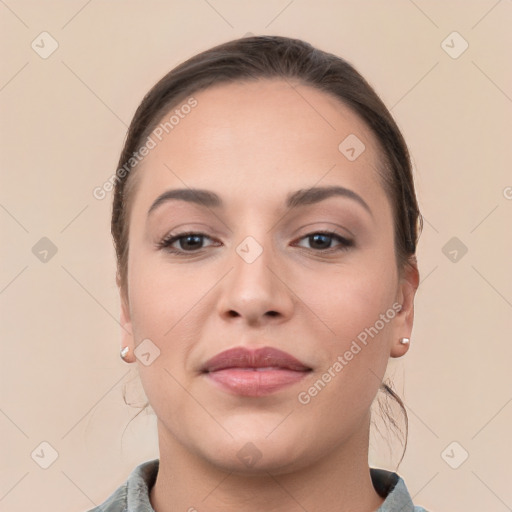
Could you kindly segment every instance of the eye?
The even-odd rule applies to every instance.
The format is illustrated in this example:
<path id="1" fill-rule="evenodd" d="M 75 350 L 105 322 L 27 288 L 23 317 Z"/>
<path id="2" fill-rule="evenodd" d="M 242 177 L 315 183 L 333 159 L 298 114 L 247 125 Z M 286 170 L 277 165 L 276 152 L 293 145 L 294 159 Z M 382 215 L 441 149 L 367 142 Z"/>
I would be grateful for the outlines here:
<path id="1" fill-rule="evenodd" d="M 204 239 L 212 240 L 208 236 L 202 233 L 190 232 L 185 232 L 167 236 L 157 244 L 158 248 L 164 249 L 168 252 L 177 254 L 192 253 L 204 248 L 203 245 Z M 177 242 L 179 247 L 172 247 Z"/>
<path id="2" fill-rule="evenodd" d="M 173 254 L 185 255 L 189 254 L 191 255 L 207 247 L 203 245 L 205 239 L 213 240 L 203 233 L 195 232 L 184 232 L 176 234 L 170 234 L 157 243 L 157 247 Z M 325 252 L 342 251 L 354 246 L 354 242 L 333 232 L 317 232 L 311 233 L 298 240 L 305 240 L 312 245 L 308 248 L 318 252 Z M 339 245 L 331 246 L 333 241 L 337 241 Z M 215 243 L 209 244 L 218 246 L 222 244 L 213 242 Z M 302 247 L 300 244 L 296 244 Z"/>
<path id="3" fill-rule="evenodd" d="M 354 242 L 333 232 L 314 232 L 316 233 L 311 233 L 301 238 L 300 240 L 306 240 L 313 246 L 309 248 L 313 248 L 316 252 L 329 251 L 341 251 L 346 250 L 354 245 Z M 334 240 L 338 241 L 340 245 L 332 247 L 330 243 Z"/>

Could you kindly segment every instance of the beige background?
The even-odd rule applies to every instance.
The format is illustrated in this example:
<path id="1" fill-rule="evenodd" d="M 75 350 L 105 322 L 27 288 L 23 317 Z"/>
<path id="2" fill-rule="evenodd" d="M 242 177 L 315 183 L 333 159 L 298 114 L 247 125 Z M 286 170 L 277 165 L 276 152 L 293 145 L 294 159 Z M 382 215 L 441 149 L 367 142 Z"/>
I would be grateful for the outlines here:
<path id="1" fill-rule="evenodd" d="M 388 368 L 409 411 L 410 429 L 407 454 L 399 470 L 416 502 L 433 511 L 503 511 L 512 509 L 511 462 L 512 385 L 510 372 L 512 300 L 511 259 L 512 182 L 511 162 L 512 94 L 511 50 L 512 1 L 328 1 L 284 0 L 252 2 L 229 0 L 152 1 L 102 0 L 30 1 L 2 0 L 0 95 L 2 186 L 0 192 L 1 257 L 0 292 L 2 338 L 0 414 L 1 447 L 0 502 L 1 511 L 81 512 L 103 501 L 140 462 L 159 456 L 153 415 L 141 414 L 129 424 L 137 409 L 125 405 L 121 394 L 126 383 L 129 399 L 143 401 L 134 370 L 119 359 L 119 303 L 114 279 L 115 259 L 109 231 L 110 199 L 96 200 L 91 191 L 114 173 L 127 125 L 144 93 L 174 65 L 205 48 L 250 32 L 299 37 L 350 60 L 368 79 L 392 111 L 409 144 L 415 165 L 417 189 L 425 222 L 418 253 L 422 281 L 416 303 L 416 321 L 409 354 Z M 372 439 L 370 464 L 395 470 L 401 451 L 396 443 L 392 455 L 385 441 L 377 436 Z M 42 237 L 50 238 L 58 252 L 43 263 L 31 250 Z M 45 30 L 59 43 L 56 51 L 44 60 L 31 46 L 51 48 L 48 36 L 38 36 Z M 470 46 L 457 58 L 450 57 L 463 48 L 463 40 L 452 36 L 442 43 L 455 30 Z M 46 470 L 39 465 L 50 462 L 53 449 L 59 456 Z M 442 249 L 455 236 L 457 245 Z"/>

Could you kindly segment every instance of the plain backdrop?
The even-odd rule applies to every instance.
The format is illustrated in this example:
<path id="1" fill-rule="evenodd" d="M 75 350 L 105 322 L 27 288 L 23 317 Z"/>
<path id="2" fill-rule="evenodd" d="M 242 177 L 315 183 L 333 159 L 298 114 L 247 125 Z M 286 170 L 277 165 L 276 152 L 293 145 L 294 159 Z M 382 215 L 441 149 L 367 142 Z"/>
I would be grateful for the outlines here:
<path id="1" fill-rule="evenodd" d="M 111 193 L 103 200 L 94 199 L 92 191 L 114 173 L 128 124 L 143 95 L 162 76 L 181 61 L 216 44 L 251 33 L 298 37 L 347 59 L 367 78 L 393 113 L 409 145 L 415 167 L 417 190 L 425 224 L 418 251 L 421 283 L 416 300 L 416 320 L 409 352 L 403 359 L 391 361 L 388 372 L 407 407 L 410 431 L 406 456 L 399 469 L 415 501 L 432 511 L 503 511 L 512 509 L 510 478 L 512 401 L 511 363 L 512 291 L 511 269 L 512 174 L 511 170 L 512 94 L 511 47 L 512 4 L 510 0 L 433 1 L 223 0 L 158 1 L 101 0 L 29 1 L 0 1 L 1 38 L 0 102 L 2 185 L 0 191 L 1 260 L 0 289 L 1 322 L 0 389 L 0 511 L 82 512 L 105 500 L 127 477 L 135 465 L 158 456 L 154 415 L 143 413 L 130 422 L 139 409 L 124 404 L 123 389 L 135 404 L 146 401 L 135 370 L 120 360 L 119 296 L 115 284 L 115 259 L 110 233 Z M 383 437 L 372 431 L 370 465 L 395 470 L 401 454 L 400 442 L 382 425 Z"/>

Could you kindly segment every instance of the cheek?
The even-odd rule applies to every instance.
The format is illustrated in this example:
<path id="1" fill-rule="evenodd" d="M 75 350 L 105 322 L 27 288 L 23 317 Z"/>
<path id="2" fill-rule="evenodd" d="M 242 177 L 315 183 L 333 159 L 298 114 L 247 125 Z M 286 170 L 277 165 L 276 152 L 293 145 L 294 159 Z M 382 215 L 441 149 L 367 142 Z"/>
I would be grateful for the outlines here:
<path id="1" fill-rule="evenodd" d="M 345 265 L 318 267 L 313 271 L 301 273 L 294 289 L 304 300 L 308 307 L 318 315 L 319 319 L 306 312 L 311 318 L 311 330 L 314 326 L 316 342 L 327 357 L 319 370 L 314 388 L 301 390 L 306 393 L 305 399 L 313 402 L 311 410 L 333 407 L 332 412 L 336 418 L 350 410 L 354 418 L 362 415 L 375 397 L 386 369 L 389 357 L 389 342 L 396 313 L 395 295 L 398 276 L 393 252 L 381 250 L 381 259 L 362 254 Z"/>
<path id="2" fill-rule="evenodd" d="M 173 399 L 176 406 L 180 403 L 183 389 L 176 382 L 185 383 L 190 378 L 191 366 L 190 353 L 202 336 L 204 308 L 207 307 L 210 315 L 213 307 L 207 293 L 218 278 L 205 271 L 201 272 L 186 265 L 171 265 L 164 259 L 141 251 L 134 251 L 129 272 L 130 297 L 132 321 L 132 328 L 136 346 L 146 340 L 150 340 L 158 356 L 150 365 L 138 364 L 140 376 L 147 395 L 154 407 L 158 407 L 157 403 L 161 396 L 162 385 Z"/>
<path id="3" fill-rule="evenodd" d="M 203 287 L 196 274 L 184 270 L 178 266 L 171 267 L 163 260 L 150 255 L 134 251 L 132 260 L 129 267 L 129 278 L 130 300 L 132 307 L 132 320 L 134 331 L 138 331 L 138 336 L 149 337 L 153 336 L 159 339 L 172 337 L 174 327 L 187 313 L 201 297 Z"/>
<path id="4" fill-rule="evenodd" d="M 354 338 L 366 328 L 374 325 L 381 315 L 391 308 L 394 301 L 398 276 L 392 255 L 379 258 L 355 258 L 346 264 L 317 266 L 297 273 L 293 288 L 297 295 L 315 315 L 310 314 L 325 337 L 342 344 Z"/>
<path id="5" fill-rule="evenodd" d="M 170 270 L 169 266 L 134 251 L 129 276 L 132 328 L 136 347 L 145 342 L 151 357 L 151 363 L 146 365 L 142 356 L 137 363 L 140 378 L 146 395 L 159 418 L 166 418 L 166 423 L 172 424 L 175 418 L 180 417 L 179 412 L 189 398 L 182 386 L 187 384 L 186 366 L 189 351 L 193 345 L 193 340 L 200 338 L 199 326 L 201 322 L 194 322 L 195 306 L 202 295 L 197 279 L 192 281 L 179 270 Z"/>
<path id="6" fill-rule="evenodd" d="M 296 397 L 309 418 L 320 417 L 327 431 L 338 432 L 349 424 L 354 428 L 366 415 L 377 393 L 386 369 L 389 357 L 389 341 L 396 312 L 394 288 L 397 274 L 393 267 L 377 264 L 372 267 L 368 265 L 357 269 L 353 267 L 339 270 L 336 275 L 331 272 L 323 285 L 305 276 L 302 283 L 303 290 L 309 289 L 308 304 L 321 317 L 323 324 L 316 320 L 316 341 L 327 356 L 316 373 L 315 380 L 300 390 L 302 394 Z"/>

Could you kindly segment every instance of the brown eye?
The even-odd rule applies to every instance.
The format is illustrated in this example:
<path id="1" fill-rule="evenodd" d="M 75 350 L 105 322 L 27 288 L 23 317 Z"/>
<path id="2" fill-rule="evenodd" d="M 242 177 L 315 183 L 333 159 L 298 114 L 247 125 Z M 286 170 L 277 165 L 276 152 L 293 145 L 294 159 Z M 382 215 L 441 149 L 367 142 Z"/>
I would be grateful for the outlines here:
<path id="1" fill-rule="evenodd" d="M 167 236 L 162 241 L 157 244 L 159 249 L 164 249 L 169 252 L 179 254 L 197 252 L 205 247 L 203 245 L 205 239 L 212 240 L 208 236 L 202 233 L 186 232 Z"/>
<path id="2" fill-rule="evenodd" d="M 349 240 L 341 236 L 334 233 L 328 232 L 315 232 L 317 233 L 312 233 L 305 236 L 301 240 L 307 239 L 308 243 L 310 244 L 310 248 L 318 251 L 341 250 L 345 250 L 350 247 L 354 245 L 352 240 Z M 338 246 L 332 247 L 331 244 L 334 240 L 338 242 Z"/>
<path id="3" fill-rule="evenodd" d="M 188 250 L 193 250 L 202 248 L 203 239 L 203 235 L 191 234 L 193 235 L 188 235 L 181 237 L 177 239 L 179 245 L 181 249 Z"/>

